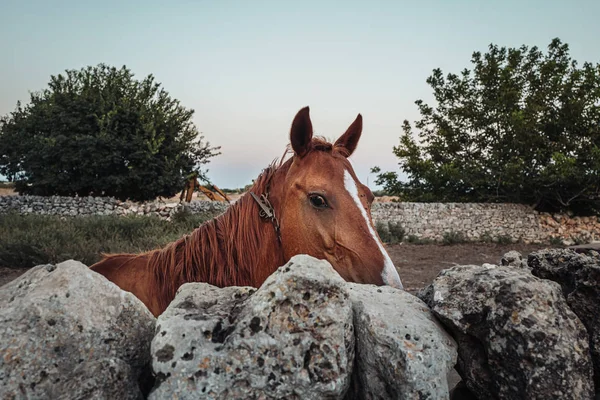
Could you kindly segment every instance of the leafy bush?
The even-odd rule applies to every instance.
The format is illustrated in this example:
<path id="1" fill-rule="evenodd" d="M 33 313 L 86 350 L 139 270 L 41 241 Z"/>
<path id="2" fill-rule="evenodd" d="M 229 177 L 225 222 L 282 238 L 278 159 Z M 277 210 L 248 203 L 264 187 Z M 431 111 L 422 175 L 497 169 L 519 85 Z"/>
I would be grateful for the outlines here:
<path id="1" fill-rule="evenodd" d="M 399 243 L 403 240 L 405 235 L 405 231 L 402 227 L 398 222 L 390 221 L 386 223 L 377 220 L 376 225 L 376 229 L 381 239 L 384 243 L 393 244 Z"/>
<path id="2" fill-rule="evenodd" d="M 405 201 L 432 202 L 501 202 L 531 204 L 539 211 L 571 211 L 577 214 L 600 214 L 600 94 L 600 63 L 578 63 L 569 55 L 569 46 L 554 38 L 545 52 L 537 47 L 506 48 L 491 44 L 487 53 L 474 52 L 471 59 L 472 68 L 445 75 L 438 67 L 427 80 L 433 92 L 433 101 L 429 104 L 422 100 L 415 101 L 421 117 L 413 124 L 405 121 L 399 143 L 393 150 L 406 177 L 402 181 L 397 171 L 382 172 L 375 166 L 371 172 L 378 173 L 376 183 L 390 193 L 401 195 Z"/>
<path id="3" fill-rule="evenodd" d="M 18 103 L 15 111 L 0 119 L 0 173 L 16 183 L 16 190 L 22 194 L 45 195 L 113 196 L 120 199 L 149 200 L 160 196 L 169 197 L 180 191 L 186 178 L 192 171 L 198 172 L 201 178 L 205 177 L 200 167 L 218 154 L 219 147 L 210 147 L 193 122 L 193 110 L 187 109 L 169 95 L 151 74 L 142 80 L 135 79 L 133 73 L 125 67 L 119 69 L 101 64 L 79 70 L 68 70 L 63 74 L 51 77 L 46 89 L 30 94 L 30 103 L 24 106 Z"/>
<path id="4" fill-rule="evenodd" d="M 0 214 L 0 265 L 8 267 L 31 267 L 39 264 L 60 262 L 71 258 L 90 265 L 100 260 L 102 253 L 129 252 L 141 252 L 161 247 L 189 233 L 203 222 L 215 216 L 212 215 L 187 214 L 179 216 L 173 223 L 153 216 L 129 216 L 125 217 L 111 216 L 67 217 L 40 215 L 22 215 L 14 214 Z"/>
<path id="5" fill-rule="evenodd" d="M 493 242 L 493 238 L 491 234 L 487 231 L 481 235 L 479 240 L 483 243 L 491 243 Z"/>
<path id="6" fill-rule="evenodd" d="M 444 232 L 442 242 L 444 245 L 448 245 L 464 243 L 466 242 L 466 240 L 464 236 L 461 232 L 450 231 L 448 232 Z"/>
<path id="7" fill-rule="evenodd" d="M 496 240 L 497 242 L 498 243 L 504 245 L 512 244 L 513 242 L 513 240 L 510 235 L 499 235 Z"/>
<path id="8" fill-rule="evenodd" d="M 434 244 L 435 240 L 427 238 L 419 238 L 418 236 L 414 235 L 409 235 L 407 239 L 407 242 L 412 244 L 421 245 Z"/>

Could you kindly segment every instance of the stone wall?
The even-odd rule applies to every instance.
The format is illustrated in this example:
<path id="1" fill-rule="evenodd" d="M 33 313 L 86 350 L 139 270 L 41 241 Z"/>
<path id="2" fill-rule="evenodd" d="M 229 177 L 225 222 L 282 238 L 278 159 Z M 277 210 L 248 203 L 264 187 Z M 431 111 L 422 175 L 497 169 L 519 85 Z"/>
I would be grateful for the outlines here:
<path id="1" fill-rule="evenodd" d="M 15 212 L 23 214 L 34 214 L 75 216 L 98 215 L 152 215 L 169 219 L 174 213 L 182 208 L 181 204 L 174 202 L 168 203 L 157 201 L 143 203 L 125 202 L 109 197 L 76 197 L 54 196 L 45 197 L 41 196 L 0 196 L 0 213 Z M 219 213 L 224 211 L 229 207 L 226 203 L 206 201 L 193 201 L 189 206 L 191 211 L 197 213 L 207 212 L 212 213 Z"/>
<path id="2" fill-rule="evenodd" d="M 572 217 L 562 214 L 539 213 L 526 205 L 512 204 L 464 203 L 401 203 L 391 202 L 387 203 L 375 203 L 372 208 L 373 221 L 396 221 L 405 231 L 407 237 L 411 235 L 420 239 L 443 240 L 445 234 L 460 234 L 466 239 L 472 241 L 506 240 L 530 242 L 546 242 L 554 238 L 560 239 L 567 245 L 600 239 L 600 222 L 598 217 Z"/>
<path id="3" fill-rule="evenodd" d="M 568 245 L 581 242 L 600 240 L 600 222 L 598 217 L 570 217 L 566 215 L 539 213 L 528 206 L 515 204 L 445 203 L 376 203 L 372 207 L 372 215 L 375 222 L 396 222 L 405 230 L 406 236 L 439 241 L 443 240 L 445 234 L 458 234 L 471 241 L 506 240 L 532 242 L 546 242 L 554 238 L 559 238 Z M 72 216 L 85 215 L 153 215 L 168 219 L 183 207 L 178 203 L 168 203 L 157 201 L 142 203 L 124 202 L 109 197 L 13 196 L 2 196 L 0 200 L 0 213 L 14 211 L 25 214 L 30 213 Z M 221 213 L 228 207 L 227 203 L 195 200 L 189 206 L 192 212 Z"/>
<path id="4" fill-rule="evenodd" d="M 298 254 L 270 275 L 258 288 L 233 286 L 220 288 L 203 282 L 184 282 L 165 311 L 156 319 L 136 296 L 124 291 L 82 263 L 73 260 L 34 267 L 0 290 L 0 399 L 42 398 L 151 400 L 176 399 L 393 399 L 486 400 L 490 399 L 567 400 L 600 399 L 600 253 L 588 250 L 546 249 L 524 256 L 512 250 L 497 264 L 459 265 L 446 269 L 416 295 L 390 287 L 345 282 L 329 262 Z"/>
<path id="5" fill-rule="evenodd" d="M 540 226 L 539 215 L 527 206 L 512 204 L 447 203 L 379 203 L 372 208 L 372 216 L 375 221 L 391 221 L 398 222 L 405 230 L 407 236 L 412 235 L 423 239 L 442 240 L 445 233 L 460 233 L 468 240 L 478 241 L 488 238 L 510 237 L 515 240 L 535 241 L 545 239 L 546 233 Z"/>

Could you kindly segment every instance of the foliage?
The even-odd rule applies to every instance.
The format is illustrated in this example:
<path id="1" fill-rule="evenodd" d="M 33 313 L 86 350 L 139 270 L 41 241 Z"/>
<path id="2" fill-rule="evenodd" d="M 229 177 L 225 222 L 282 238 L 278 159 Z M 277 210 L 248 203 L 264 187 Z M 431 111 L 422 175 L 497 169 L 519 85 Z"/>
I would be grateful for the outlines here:
<path id="1" fill-rule="evenodd" d="M 461 232 L 449 231 L 443 233 L 442 243 L 445 245 L 459 244 L 464 243 L 467 241 L 463 234 Z"/>
<path id="2" fill-rule="evenodd" d="M 415 235 L 409 235 L 407 239 L 407 242 L 411 244 L 419 245 L 423 245 L 436 244 L 435 240 L 428 238 L 421 238 Z"/>
<path id="3" fill-rule="evenodd" d="M 23 107 L 19 102 L 15 111 L 0 119 L 0 172 L 16 183 L 17 191 L 24 194 L 43 195 L 102 195 L 139 201 L 153 199 L 158 196 L 171 196 L 181 190 L 185 177 L 218 154 L 218 147 L 211 147 L 205 142 L 192 121 L 194 111 L 183 107 L 178 100 L 172 99 L 151 74 L 139 82 L 126 66 L 119 69 L 102 64 L 78 70 L 67 70 L 64 75 L 51 76 L 47 89 L 31 94 L 30 103 Z"/>
<path id="4" fill-rule="evenodd" d="M 381 240 L 385 243 L 390 244 L 394 244 L 402 242 L 405 235 L 405 231 L 403 227 L 397 222 L 393 221 L 389 221 L 385 223 L 381 221 L 377 221 L 375 225 L 376 225 L 376 229 Z"/>
<path id="5" fill-rule="evenodd" d="M 483 243 L 491 243 L 493 242 L 493 238 L 489 231 L 486 231 L 480 236 L 479 241 Z"/>
<path id="6" fill-rule="evenodd" d="M 499 235 L 496 240 L 498 244 L 505 245 L 512 244 L 513 242 L 513 240 L 510 235 L 505 234 L 503 235 Z"/>
<path id="7" fill-rule="evenodd" d="M 472 58 L 473 70 L 465 69 L 458 74 L 451 73 L 444 76 L 441 69 L 435 69 L 426 82 L 431 86 L 436 105 L 432 106 L 421 100 L 415 101 L 422 118 L 412 125 L 405 120 L 399 145 L 393 149 L 402 170 L 408 177 L 406 181 L 400 181 L 397 172 L 380 173 L 375 181 L 389 192 L 402 195 L 405 201 L 506 202 L 530 204 L 540 211 L 572 211 L 579 214 L 600 212 L 600 64 L 584 63 L 581 67 L 570 57 L 568 45 L 554 38 L 545 54 L 536 47 L 507 48 L 490 45 L 487 53 L 474 52 Z"/>
<path id="8" fill-rule="evenodd" d="M 157 217 L 143 216 L 132 216 L 124 217 L 112 216 L 64 217 L 45 215 L 22 215 L 13 213 L 11 214 L 0 214 L 0 266 L 11 267 L 29 267 L 46 263 L 56 263 L 72 258 L 89 265 L 100 260 L 101 253 L 124 252 L 139 252 L 161 247 L 191 232 L 203 222 L 217 215 L 188 214 L 184 217 L 180 216 L 176 222 L 168 222 Z"/>

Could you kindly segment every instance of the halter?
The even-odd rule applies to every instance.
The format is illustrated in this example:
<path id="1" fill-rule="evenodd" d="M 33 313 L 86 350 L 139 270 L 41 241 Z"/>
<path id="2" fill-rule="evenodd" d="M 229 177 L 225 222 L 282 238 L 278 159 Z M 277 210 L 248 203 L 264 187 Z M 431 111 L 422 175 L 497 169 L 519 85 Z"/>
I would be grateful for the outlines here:
<path id="1" fill-rule="evenodd" d="M 259 216 L 263 219 L 269 220 L 273 223 L 277 236 L 278 241 L 281 245 L 281 236 L 279 222 L 277 218 L 273 207 L 268 199 L 269 193 L 270 181 L 272 176 L 270 176 L 267 182 L 265 193 L 260 195 L 259 198 L 254 192 L 249 192 L 252 197 L 258 204 L 260 208 L 259 212 Z"/>

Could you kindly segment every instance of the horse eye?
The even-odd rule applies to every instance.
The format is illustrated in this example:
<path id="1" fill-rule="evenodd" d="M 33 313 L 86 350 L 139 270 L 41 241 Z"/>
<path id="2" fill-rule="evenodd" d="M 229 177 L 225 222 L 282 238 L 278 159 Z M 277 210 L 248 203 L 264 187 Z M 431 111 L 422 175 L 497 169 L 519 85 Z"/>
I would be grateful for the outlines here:
<path id="1" fill-rule="evenodd" d="M 311 203 L 314 207 L 319 208 L 324 208 L 328 207 L 328 205 L 324 197 L 320 195 L 316 194 L 311 194 L 309 197 Z"/>

